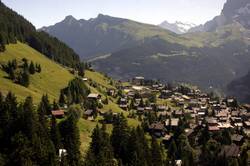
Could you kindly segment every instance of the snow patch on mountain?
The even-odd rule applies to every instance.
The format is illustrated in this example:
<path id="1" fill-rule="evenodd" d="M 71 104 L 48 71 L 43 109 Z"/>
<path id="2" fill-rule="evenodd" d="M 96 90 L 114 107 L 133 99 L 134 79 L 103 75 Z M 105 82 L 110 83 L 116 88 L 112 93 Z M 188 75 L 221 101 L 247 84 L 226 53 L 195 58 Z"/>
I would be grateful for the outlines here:
<path id="1" fill-rule="evenodd" d="M 175 23 L 170 23 L 167 21 L 163 21 L 165 22 L 162 22 L 159 26 L 163 28 L 171 31 L 175 33 L 180 34 L 187 33 L 189 30 L 190 29 L 194 27 L 195 27 L 197 26 L 193 23 L 187 22 L 176 21 Z"/>

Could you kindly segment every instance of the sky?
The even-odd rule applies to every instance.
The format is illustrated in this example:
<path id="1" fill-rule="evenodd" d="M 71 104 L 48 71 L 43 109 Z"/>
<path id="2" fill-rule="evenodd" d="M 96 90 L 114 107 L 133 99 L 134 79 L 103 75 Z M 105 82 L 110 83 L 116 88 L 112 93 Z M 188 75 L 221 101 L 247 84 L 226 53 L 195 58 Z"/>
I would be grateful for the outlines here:
<path id="1" fill-rule="evenodd" d="M 95 18 L 99 13 L 116 17 L 126 18 L 145 23 L 155 24 L 155 25 L 159 24 L 165 20 L 172 22 L 178 21 L 195 23 L 196 25 L 202 24 L 211 19 L 220 13 L 226 0 L 2 0 L 6 5 L 21 14 L 38 28 L 45 26 L 52 25 L 64 19 L 67 15 L 71 15 L 78 19 L 84 19 Z"/>

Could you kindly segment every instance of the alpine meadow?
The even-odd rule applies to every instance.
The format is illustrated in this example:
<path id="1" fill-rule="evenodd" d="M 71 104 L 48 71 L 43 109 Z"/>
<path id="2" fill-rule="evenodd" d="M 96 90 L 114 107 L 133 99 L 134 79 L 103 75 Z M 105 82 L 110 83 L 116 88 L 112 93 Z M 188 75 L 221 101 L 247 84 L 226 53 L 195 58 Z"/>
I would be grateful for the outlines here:
<path id="1" fill-rule="evenodd" d="M 58 1 L 54 0 L 37 1 L 27 0 L 0 0 L 0 166 L 245 166 L 250 165 L 250 25 L 250 0 L 244 0 L 178 0 L 174 1 L 168 0 L 130 0 L 124 1 L 109 0 L 105 1 L 93 0 Z"/>

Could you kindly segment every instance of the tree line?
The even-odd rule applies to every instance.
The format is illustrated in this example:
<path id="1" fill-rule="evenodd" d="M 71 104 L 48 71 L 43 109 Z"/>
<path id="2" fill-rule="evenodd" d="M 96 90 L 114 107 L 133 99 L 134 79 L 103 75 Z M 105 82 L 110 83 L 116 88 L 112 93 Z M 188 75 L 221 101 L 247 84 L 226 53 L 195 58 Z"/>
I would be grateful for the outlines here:
<path id="1" fill-rule="evenodd" d="M 145 133 L 143 129 L 139 126 L 136 128 L 130 128 L 128 125 L 127 120 L 123 114 L 118 114 L 115 118 L 113 124 L 113 129 L 111 135 L 107 133 L 105 124 L 103 124 L 101 128 L 97 125 L 92 134 L 92 142 L 90 143 L 90 147 L 85 157 L 84 164 L 86 166 L 97 166 L 101 165 L 106 166 L 124 165 L 153 166 L 160 166 L 165 165 L 168 161 L 163 149 L 160 145 L 155 137 L 147 138 Z"/>
<path id="2" fill-rule="evenodd" d="M 57 124 L 55 117 L 48 116 L 48 114 L 52 109 L 47 96 L 43 96 L 39 105 L 38 108 L 35 108 L 31 97 L 27 97 L 24 102 L 20 103 L 17 102 L 15 95 L 10 92 L 4 97 L 0 92 L 0 161 L 0 165 L 18 165 L 22 166 L 31 165 L 70 165 L 77 166 L 81 164 L 81 161 L 79 147 L 80 147 L 79 132 L 77 125 L 77 118 L 74 112 L 70 112 L 66 119 Z M 66 149 L 66 155 L 62 155 L 59 158 L 59 149 Z"/>
<path id="3" fill-rule="evenodd" d="M 40 73 L 42 70 L 41 65 L 32 61 L 31 60 L 30 64 L 26 58 L 23 58 L 21 62 L 18 62 L 16 59 L 8 61 L 7 64 L 3 64 L 2 67 L 3 71 L 4 71 L 8 74 L 8 78 L 14 82 L 26 87 L 28 87 L 30 83 L 30 75 L 34 75 L 36 73 Z"/>

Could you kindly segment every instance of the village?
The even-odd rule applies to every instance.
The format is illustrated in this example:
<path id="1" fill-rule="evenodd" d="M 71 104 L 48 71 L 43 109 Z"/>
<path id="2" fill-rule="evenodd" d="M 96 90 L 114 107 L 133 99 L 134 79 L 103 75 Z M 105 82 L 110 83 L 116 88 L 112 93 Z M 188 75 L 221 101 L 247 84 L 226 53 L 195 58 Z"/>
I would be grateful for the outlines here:
<path id="1" fill-rule="evenodd" d="M 109 98 L 116 99 L 116 103 L 124 112 L 128 112 L 128 117 L 131 118 L 138 119 L 145 131 L 154 136 L 160 141 L 163 146 L 168 147 L 173 139 L 177 131 L 183 130 L 190 144 L 194 148 L 201 146 L 201 138 L 205 137 L 204 132 L 207 132 L 208 139 L 213 138 L 219 140 L 224 136 L 223 132 L 227 131 L 230 138 L 230 142 L 220 148 L 219 156 L 226 155 L 227 158 L 239 158 L 242 151 L 242 146 L 249 141 L 250 131 L 250 105 L 246 104 L 239 104 L 237 100 L 234 97 L 220 98 L 211 93 L 205 93 L 197 88 L 193 88 L 181 85 L 173 86 L 169 84 L 165 85 L 157 81 L 149 80 L 145 80 L 144 77 L 136 77 L 126 84 L 121 83 L 117 85 L 117 89 L 106 89 L 106 99 L 101 94 L 95 93 L 91 93 L 87 96 L 87 100 L 97 103 L 105 105 Z M 86 120 L 93 121 L 98 116 L 103 117 L 102 122 L 109 124 L 111 124 L 118 113 L 112 112 L 112 110 L 102 111 L 104 110 L 97 107 L 87 108 L 83 112 L 83 116 Z M 51 112 L 54 117 L 61 118 L 65 115 L 63 110 L 55 110 Z M 90 81 L 86 78 L 81 79 L 85 82 Z M 182 162 L 178 160 L 179 166 Z M 199 149 L 197 153 L 201 153 Z"/>

